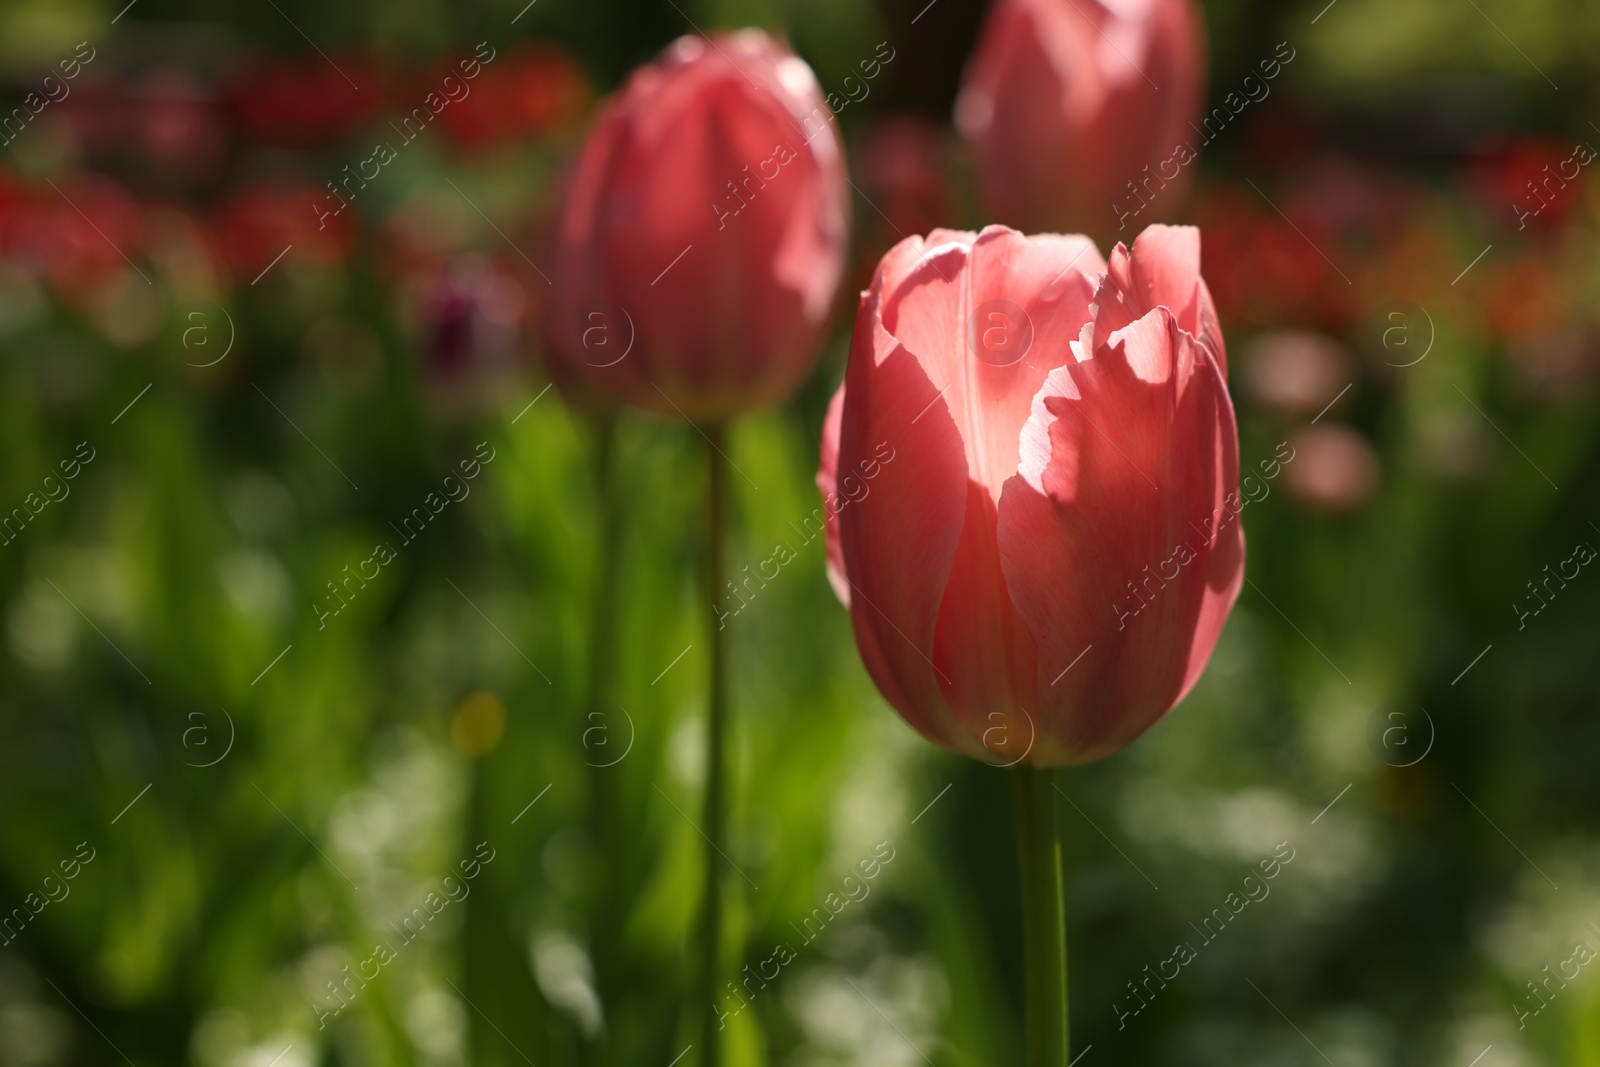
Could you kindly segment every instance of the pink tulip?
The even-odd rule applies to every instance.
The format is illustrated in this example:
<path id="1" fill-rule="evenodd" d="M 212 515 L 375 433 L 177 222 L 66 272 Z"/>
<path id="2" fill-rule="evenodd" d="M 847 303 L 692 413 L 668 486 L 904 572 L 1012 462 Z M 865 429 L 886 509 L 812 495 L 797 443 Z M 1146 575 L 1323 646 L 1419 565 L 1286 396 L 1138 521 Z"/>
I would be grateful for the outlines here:
<path id="1" fill-rule="evenodd" d="M 553 289 L 544 328 L 553 373 L 570 389 L 666 413 L 717 421 L 783 399 L 813 366 L 847 245 L 847 194 L 842 148 L 816 81 L 807 64 L 759 31 L 745 30 L 707 40 L 684 36 L 669 46 L 659 61 L 636 72 L 595 123 L 570 176 L 554 233 Z"/>
<path id="2" fill-rule="evenodd" d="M 1181 205 L 1201 138 L 1189 126 L 1198 116 L 1204 80 L 1203 29 L 1192 0 L 996 0 L 965 73 L 956 109 L 956 123 L 972 147 L 987 216 L 1026 230 L 1130 234 L 1146 223 L 1173 216 Z M 1140 216 L 1130 228 L 1128 215 Z"/>
<path id="3" fill-rule="evenodd" d="M 845 384 L 823 444 L 819 485 L 830 491 L 836 474 L 890 454 L 858 501 L 829 498 L 830 575 L 845 592 L 861 656 L 884 698 L 923 735 L 948 748 L 994 763 L 1049 767 L 1088 762 L 1126 746 L 1183 698 L 1200 676 L 1243 581 L 1237 433 L 1214 306 L 1200 274 L 1200 235 L 1192 228 L 1152 226 L 1105 261 L 1083 236 L 1032 236 L 993 225 L 979 234 L 939 230 L 903 241 L 886 255 L 860 305 Z"/>

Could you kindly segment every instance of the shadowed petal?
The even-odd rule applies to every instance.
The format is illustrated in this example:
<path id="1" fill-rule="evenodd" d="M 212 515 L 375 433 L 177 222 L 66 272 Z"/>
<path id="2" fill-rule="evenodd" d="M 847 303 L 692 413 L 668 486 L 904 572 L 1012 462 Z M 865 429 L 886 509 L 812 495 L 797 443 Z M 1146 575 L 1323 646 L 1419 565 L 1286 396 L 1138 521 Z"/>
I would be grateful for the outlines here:
<path id="1" fill-rule="evenodd" d="M 850 587 L 852 622 L 864 663 L 886 699 L 922 733 L 957 751 L 973 752 L 977 745 L 952 719 L 933 658 L 935 629 L 941 599 L 960 535 L 964 510 L 966 475 L 960 438 L 921 362 L 878 325 L 873 294 L 864 299 L 853 343 L 840 426 L 840 456 L 878 455 L 883 465 L 870 494 L 838 512 L 840 539 Z"/>
<path id="2" fill-rule="evenodd" d="M 1022 470 L 1006 486 L 998 516 L 1002 556 L 1017 608 L 1039 645 L 1038 697 L 1046 728 L 1033 761 L 1045 764 L 1085 762 L 1123 747 L 1181 699 L 1203 668 L 1243 579 L 1243 545 L 1240 524 L 1226 506 L 1239 472 L 1232 410 L 1221 375 L 1207 349 L 1185 334 L 1169 311 L 1160 307 L 1106 338 L 1087 361 L 1066 365 L 1051 375 L 1024 433 Z M 1059 673 L 1092 646 L 1065 676 Z"/>

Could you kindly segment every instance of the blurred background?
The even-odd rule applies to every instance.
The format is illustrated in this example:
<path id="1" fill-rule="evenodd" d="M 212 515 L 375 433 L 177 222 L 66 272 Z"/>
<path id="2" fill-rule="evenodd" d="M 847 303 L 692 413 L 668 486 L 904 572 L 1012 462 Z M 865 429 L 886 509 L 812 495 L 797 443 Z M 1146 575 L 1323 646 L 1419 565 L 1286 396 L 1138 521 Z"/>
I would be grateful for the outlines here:
<path id="1" fill-rule="evenodd" d="M 542 295 L 539 247 L 553 185 L 602 97 L 679 33 L 754 24 L 785 35 L 834 94 L 855 185 L 852 263 L 822 365 L 791 405 L 734 427 L 732 571 L 791 543 L 799 556 L 730 622 L 735 760 L 729 975 L 789 950 L 779 975 L 725 1005 L 730 1063 L 823 1067 L 1016 1063 L 1021 939 L 1006 776 L 922 742 L 876 695 L 825 578 L 821 541 L 803 543 L 825 400 L 841 376 L 856 292 L 901 235 L 982 222 L 951 108 L 982 0 L 500 0 L 355 3 L 7 0 L 0 11 L 0 480 L 0 1065 L 669 1065 L 695 1039 L 683 976 L 702 881 L 697 813 L 705 685 L 701 442 L 686 424 L 626 415 L 609 436 L 548 389 L 532 337 Z M 1250 579 L 1199 688 L 1159 726 L 1115 758 L 1062 773 L 1074 1048 L 1094 1064 L 1600 1065 L 1600 743 L 1596 550 L 1600 545 L 1600 188 L 1589 172 L 1535 201 L 1529 186 L 1600 138 L 1600 8 L 1583 0 L 1206 0 L 1212 107 L 1269 57 L 1294 59 L 1201 154 L 1193 196 L 1167 213 L 1197 224 L 1228 342 L 1245 468 L 1267 473 L 1246 512 Z M 327 184 L 359 168 L 445 71 L 479 50 L 473 87 L 339 211 Z M 1235 907 L 1243 878 L 1272 856 L 1283 862 L 1265 898 Z M 1198 953 L 1171 981 L 1150 980 L 1185 939 Z M 877 78 L 842 88 L 860 60 L 891 52 Z M 865 858 L 879 873 L 834 906 Z"/>

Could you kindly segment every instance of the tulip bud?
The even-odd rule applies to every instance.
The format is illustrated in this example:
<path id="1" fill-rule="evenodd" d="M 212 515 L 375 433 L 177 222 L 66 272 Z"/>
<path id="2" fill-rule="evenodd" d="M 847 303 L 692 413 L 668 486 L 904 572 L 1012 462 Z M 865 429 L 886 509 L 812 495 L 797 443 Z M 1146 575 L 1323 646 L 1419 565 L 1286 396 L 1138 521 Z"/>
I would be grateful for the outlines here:
<path id="1" fill-rule="evenodd" d="M 1202 27 L 1191 0 L 996 0 L 965 72 L 955 118 L 974 155 L 987 216 L 1029 232 L 1082 230 L 1127 239 L 1148 223 L 1173 217 L 1182 203 L 1202 139 L 1191 126 L 1200 106 L 1204 75 Z"/>
<path id="2" fill-rule="evenodd" d="M 554 233 L 553 289 L 543 330 L 553 375 L 568 389 L 691 419 L 719 420 L 781 400 L 805 377 L 818 353 L 825 317 L 841 274 L 847 238 L 845 163 L 833 120 L 807 64 L 759 31 L 746 30 L 710 39 L 680 37 L 656 63 L 637 71 L 599 116 L 568 179 Z"/>
<path id="3" fill-rule="evenodd" d="M 877 471 L 871 494 L 829 515 L 831 578 L 846 595 L 861 656 L 884 698 L 924 735 L 948 748 L 993 763 L 1049 767 L 1092 761 L 1124 747 L 1180 701 L 1199 677 L 1243 582 L 1244 559 L 1238 486 L 1238 441 L 1214 308 L 1199 271 L 1199 236 L 1193 228 L 1151 227 L 1105 262 L 1084 236 L 1032 236 L 993 225 L 979 234 L 939 231 L 902 242 L 886 256 L 860 306 L 843 394 L 826 426 L 818 484 L 825 489 L 887 442 L 897 458 Z"/>

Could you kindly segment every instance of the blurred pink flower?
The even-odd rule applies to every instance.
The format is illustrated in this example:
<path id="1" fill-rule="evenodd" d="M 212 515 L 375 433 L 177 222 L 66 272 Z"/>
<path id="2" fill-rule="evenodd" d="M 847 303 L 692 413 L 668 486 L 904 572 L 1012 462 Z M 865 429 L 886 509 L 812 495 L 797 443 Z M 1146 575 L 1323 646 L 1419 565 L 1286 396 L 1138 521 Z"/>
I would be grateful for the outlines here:
<path id="1" fill-rule="evenodd" d="M 860 221 L 857 248 L 849 285 L 838 294 L 843 313 L 853 313 L 859 292 L 869 286 L 880 258 L 907 234 L 919 234 L 955 224 L 959 217 L 955 189 L 946 168 L 948 129 L 920 116 L 892 114 L 871 119 L 860 137 L 855 154 L 865 194 L 877 210 L 867 212 Z"/>
<path id="2" fill-rule="evenodd" d="M 518 341 L 526 304 L 521 288 L 491 262 L 475 256 L 461 259 L 423 285 L 423 322 L 425 367 L 431 379 L 440 385 L 457 385 L 469 379 L 492 377 L 515 365 L 520 348 Z"/>
<path id="3" fill-rule="evenodd" d="M 1315 509 L 1336 512 L 1353 510 L 1366 502 L 1377 487 L 1380 471 L 1379 459 L 1373 447 L 1355 431 L 1335 423 L 1301 429 L 1289 438 L 1295 460 L 1285 465 L 1284 474 L 1287 489 L 1299 500 Z"/>
<path id="4" fill-rule="evenodd" d="M 1171 158 L 1180 142 L 1197 150 L 1199 138 L 1189 124 L 1198 117 L 1205 73 L 1202 15 L 1191 0 L 995 0 L 964 75 L 955 121 L 973 149 L 987 218 L 1030 232 L 1115 233 L 1118 214 L 1112 205 L 1130 196 L 1130 185 Z M 1191 174 L 1185 166 L 1156 197 L 1140 225 L 1172 216 L 1182 203 Z"/>
<path id="5" fill-rule="evenodd" d="M 1322 334 L 1307 331 L 1283 330 L 1263 334 L 1251 344 L 1244 354 L 1244 382 L 1252 398 L 1265 407 L 1287 416 L 1313 416 L 1331 402 L 1352 380 L 1344 351 L 1337 342 Z"/>
<path id="6" fill-rule="evenodd" d="M 233 83 L 230 98 L 243 135 L 252 142 L 307 147 L 321 147 L 340 142 L 377 120 L 388 108 L 391 96 L 386 71 L 358 57 L 343 54 L 332 59 L 312 55 L 285 60 L 264 60 L 247 63 Z"/>

